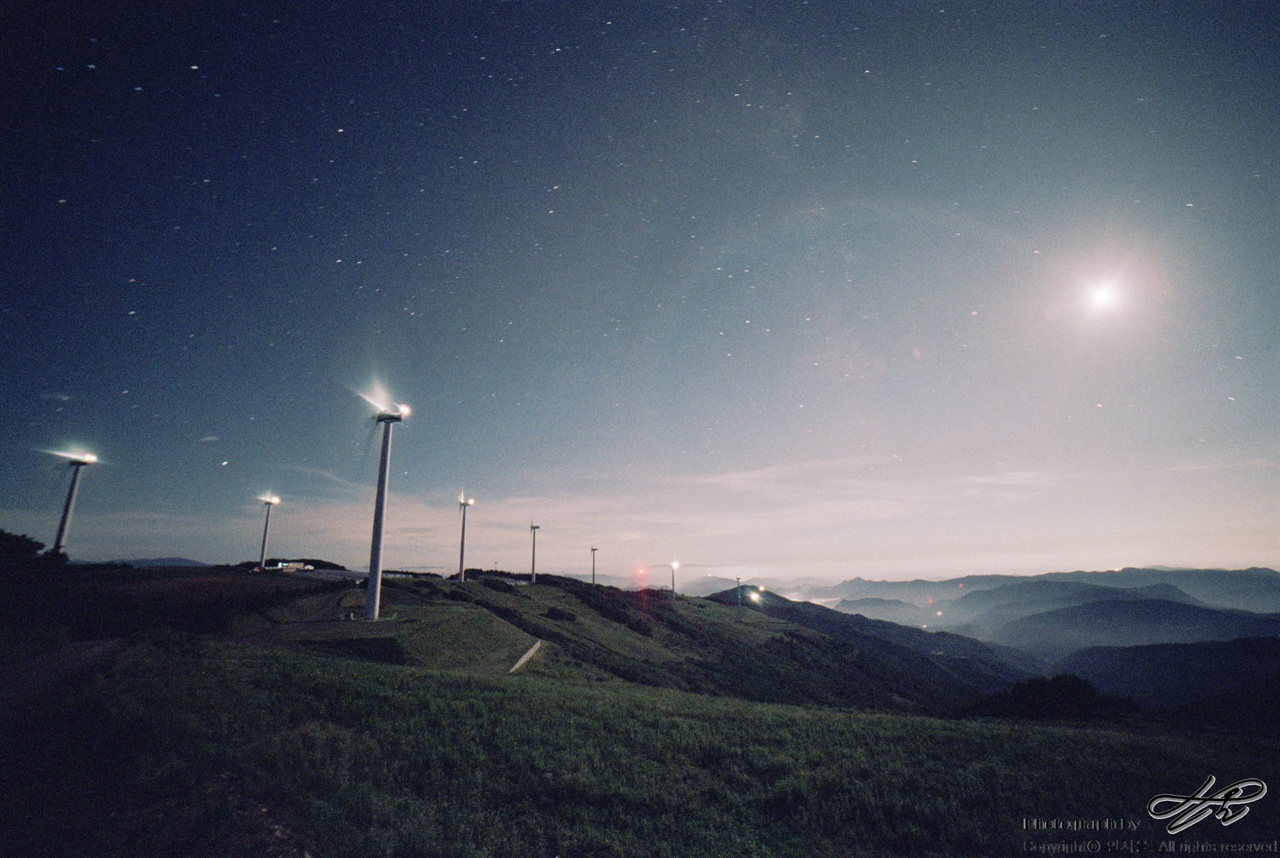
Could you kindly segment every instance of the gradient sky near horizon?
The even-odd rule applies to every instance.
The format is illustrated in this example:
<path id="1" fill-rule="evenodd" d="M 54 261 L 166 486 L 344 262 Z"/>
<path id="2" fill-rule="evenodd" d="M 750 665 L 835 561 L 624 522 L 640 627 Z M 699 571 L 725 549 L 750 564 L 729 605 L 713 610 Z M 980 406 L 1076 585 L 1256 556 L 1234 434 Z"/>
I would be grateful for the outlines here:
<path id="1" fill-rule="evenodd" d="M 467 565 L 528 570 L 531 522 L 538 523 L 538 571 L 588 572 L 594 545 L 602 574 L 679 559 L 682 576 L 905 578 L 1157 565 L 1280 568 L 1280 5 L 1269 2 L 523 2 L 275 2 L 89 4 L 27 1 L 5 17 L 0 373 L 0 528 L 52 542 L 70 473 L 50 451 L 91 450 L 103 460 L 84 472 L 68 553 L 86 561 L 178 555 L 212 563 L 257 559 L 264 493 L 279 493 L 270 553 L 367 565 L 378 453 L 365 394 L 378 382 L 415 414 L 395 430 L 385 567 L 456 571 L 459 491 L 477 499 L 468 516 Z"/>

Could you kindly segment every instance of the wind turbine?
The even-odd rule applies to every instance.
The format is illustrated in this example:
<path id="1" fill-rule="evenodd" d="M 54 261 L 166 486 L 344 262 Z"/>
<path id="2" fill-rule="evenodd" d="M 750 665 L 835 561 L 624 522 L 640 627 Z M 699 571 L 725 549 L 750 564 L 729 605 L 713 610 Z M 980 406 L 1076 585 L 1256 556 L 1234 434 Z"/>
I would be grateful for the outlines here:
<path id="1" fill-rule="evenodd" d="M 459 495 L 458 501 L 461 519 L 461 529 L 459 563 L 459 582 L 465 582 L 465 568 L 464 564 L 465 550 L 465 539 L 466 517 L 467 508 L 474 505 L 475 501 L 473 498 L 469 499 L 465 497 L 465 491 Z"/>
<path id="2" fill-rule="evenodd" d="M 676 572 L 679 567 L 679 562 L 673 560 L 670 565 L 671 567 L 671 577 L 672 585 L 671 589 L 674 596 L 676 590 Z"/>
<path id="3" fill-rule="evenodd" d="M 70 459 L 69 465 L 73 470 L 72 480 L 63 510 L 52 551 L 54 553 L 63 552 L 66 545 L 66 539 L 77 495 L 81 469 L 85 466 L 93 464 L 98 462 L 98 457 L 91 453 L 76 453 L 56 452 L 53 454 Z"/>
<path id="4" fill-rule="evenodd" d="M 367 395 L 360 395 L 380 410 L 374 415 L 375 425 L 382 424 L 383 432 L 378 482 L 376 492 L 366 600 L 366 620 L 375 620 L 379 618 L 382 566 L 384 515 L 388 488 L 392 425 L 407 419 L 411 412 L 408 405 L 401 403 L 388 406 Z"/>
<path id="5" fill-rule="evenodd" d="M 530 583 L 536 583 L 536 533 L 540 526 L 531 523 L 530 528 L 532 536 L 531 574 L 531 578 Z"/>
<path id="6" fill-rule="evenodd" d="M 592 563 L 592 585 L 596 585 L 596 553 L 598 549 L 594 546 L 590 548 Z"/>
<path id="7" fill-rule="evenodd" d="M 258 499 L 262 501 L 266 509 L 264 526 L 260 552 L 259 571 L 265 570 L 265 561 L 267 550 L 270 520 L 272 507 L 279 504 L 281 500 L 278 496 L 272 495 L 264 495 Z"/>

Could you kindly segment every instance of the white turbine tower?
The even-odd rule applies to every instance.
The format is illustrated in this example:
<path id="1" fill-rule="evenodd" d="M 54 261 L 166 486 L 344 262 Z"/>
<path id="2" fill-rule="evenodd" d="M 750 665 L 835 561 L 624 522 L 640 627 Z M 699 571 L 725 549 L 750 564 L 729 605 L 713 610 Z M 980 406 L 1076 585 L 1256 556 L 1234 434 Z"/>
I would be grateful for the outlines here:
<path id="1" fill-rule="evenodd" d="M 391 441 L 393 424 L 407 419 L 411 412 L 409 406 L 399 403 L 390 407 L 369 396 L 362 394 L 364 398 L 380 410 L 374 416 L 375 424 L 382 424 L 383 432 L 378 481 L 376 493 L 366 600 L 366 620 L 375 620 L 379 618 L 382 567 L 384 514 L 388 489 Z"/>
<path id="2" fill-rule="evenodd" d="M 465 582 L 465 568 L 464 564 L 465 550 L 466 514 L 467 508 L 474 505 L 475 500 L 466 498 L 464 492 L 459 495 L 458 501 L 461 519 L 461 529 L 459 563 L 459 571 L 458 576 L 460 582 Z"/>
<path id="3" fill-rule="evenodd" d="M 278 496 L 272 495 L 264 495 L 258 499 L 262 501 L 266 509 L 262 539 L 261 543 L 260 560 L 258 566 L 260 571 L 265 569 L 265 562 L 267 551 L 269 530 L 272 507 L 279 504 L 281 500 Z"/>
<path id="4" fill-rule="evenodd" d="M 536 583 L 536 534 L 540 526 L 531 523 L 530 528 L 532 536 L 531 574 L 530 583 Z"/>
<path id="5" fill-rule="evenodd" d="M 56 553 L 64 551 L 66 544 L 67 534 L 72 516 L 77 495 L 81 469 L 85 466 L 97 463 L 98 457 L 91 453 L 75 453 L 55 452 L 55 455 L 70 459 L 69 465 L 72 469 L 72 480 L 64 506 L 52 551 Z"/>

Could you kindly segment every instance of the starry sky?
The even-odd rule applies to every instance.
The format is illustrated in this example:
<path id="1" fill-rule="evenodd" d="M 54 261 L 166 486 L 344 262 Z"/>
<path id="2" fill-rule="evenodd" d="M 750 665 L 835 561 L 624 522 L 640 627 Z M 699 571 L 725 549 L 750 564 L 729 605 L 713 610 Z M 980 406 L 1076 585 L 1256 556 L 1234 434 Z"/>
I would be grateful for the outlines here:
<path id="1" fill-rule="evenodd" d="M 367 565 L 379 447 L 366 397 L 380 387 L 414 412 L 394 433 L 384 568 L 456 571 L 459 492 L 477 499 L 467 518 L 467 565 L 528 571 L 532 523 L 538 523 L 538 572 L 589 572 L 594 545 L 602 575 L 680 560 L 681 574 L 838 580 L 1099 569 L 1131 565 L 1280 566 L 1280 86 L 1280 5 L 1269 2 L 596 2 L 80 2 L 24 0 L 3 19 L 4 192 L 0 199 L 0 527 L 51 543 L 71 475 L 60 452 L 94 451 L 102 462 L 85 469 L 67 551 L 82 560 L 178 556 L 222 564 L 257 558 L 265 492 L 284 499 L 272 516 L 271 553 Z"/>

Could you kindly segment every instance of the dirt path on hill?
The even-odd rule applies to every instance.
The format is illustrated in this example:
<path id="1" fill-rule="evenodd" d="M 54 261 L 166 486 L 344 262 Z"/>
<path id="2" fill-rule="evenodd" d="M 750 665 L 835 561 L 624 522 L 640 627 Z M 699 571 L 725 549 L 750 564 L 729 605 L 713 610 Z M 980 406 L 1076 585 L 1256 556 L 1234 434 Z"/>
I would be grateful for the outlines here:
<path id="1" fill-rule="evenodd" d="M 533 646 L 523 655 L 509 671 L 509 673 L 514 673 L 517 671 L 538 652 L 542 644 L 542 640 L 537 640 Z"/>

